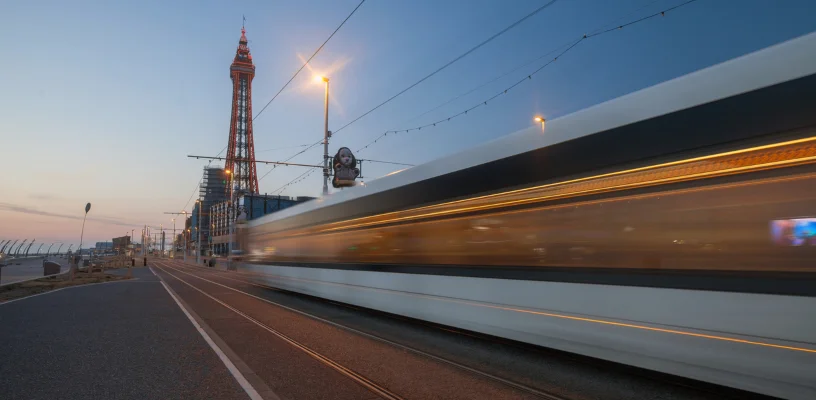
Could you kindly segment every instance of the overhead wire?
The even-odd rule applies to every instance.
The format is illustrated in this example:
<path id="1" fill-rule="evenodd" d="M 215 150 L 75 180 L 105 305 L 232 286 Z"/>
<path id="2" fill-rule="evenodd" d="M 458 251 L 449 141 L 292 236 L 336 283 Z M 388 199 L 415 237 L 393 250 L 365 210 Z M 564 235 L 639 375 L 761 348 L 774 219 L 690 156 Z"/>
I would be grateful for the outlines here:
<path id="1" fill-rule="evenodd" d="M 665 13 L 697 1 L 698 0 L 689 0 L 680 4 L 617 26 L 607 29 L 600 28 L 596 29 L 589 34 L 583 35 L 579 39 L 563 44 L 535 59 L 509 72 L 491 80 L 488 84 L 493 82 L 515 71 L 552 53 L 565 46 L 568 46 L 552 59 L 547 62 L 526 76 L 507 88 L 474 106 L 458 113 L 435 122 L 424 125 L 406 129 L 386 131 L 378 137 L 357 151 L 361 151 L 367 148 L 389 133 L 408 132 L 412 130 L 420 130 L 423 128 L 435 126 L 439 123 L 446 122 L 456 117 L 465 115 L 472 110 L 485 105 L 494 99 L 506 93 L 527 80 L 531 80 L 533 75 L 538 73 L 574 48 L 580 43 L 585 40 L 593 37 L 598 36 L 659 16 L 665 15 Z M 310 170 L 301 174 L 297 177 L 275 191 L 279 191 L 308 177 L 315 170 Z M 302 150 L 291 157 L 289 159 L 301 154 L 319 144 L 323 143 L 323 140 L 319 140 L 307 148 Z M 463 94 L 443 104 L 444 105 L 450 102 L 468 94 L 486 85 L 484 84 L 477 88 Z M 655 0 L 626 15 L 630 15 L 647 7 L 659 0 Z M 352 123 L 368 114 L 366 113 L 340 128 L 342 129 L 348 126 Z M 546 3 L 544 7 L 551 5 L 554 2 Z M 529 15 L 517 22 L 519 22 L 533 15 Z M 618 21 L 624 17 L 619 17 L 614 21 Z M 369 113 L 379 107 L 378 106 L 368 112 Z M 422 81 L 422 80 L 407 89 L 409 89 Z M 542 9 L 534 11 L 535 14 Z M 608 26 L 608 23 L 602 26 Z M 441 69 L 433 73 L 441 71 Z"/>
<path id="2" fill-rule="evenodd" d="M 309 63 L 323 48 L 333 37 L 348 20 L 352 17 L 365 1 L 366 0 L 362 0 L 340 24 L 303 64 L 287 82 L 281 88 L 252 119 L 251 122 L 258 118 L 269 105 L 278 97 Z"/>
<path id="3" fill-rule="evenodd" d="M 190 203 L 196 192 L 197 191 L 199 190 L 200 186 L 203 181 L 203 176 L 202 176 L 193 191 L 188 201 L 182 209 L 182 210 L 186 210 L 187 207 Z M 215 156 L 218 157 L 226 150 L 228 146 L 226 146 Z M 209 160 L 207 164 L 207 166 L 211 165 L 211 164 L 213 160 Z"/>
<path id="4" fill-rule="evenodd" d="M 486 44 L 492 41 L 540 12 L 555 3 L 558 0 L 552 0 L 521 18 L 465 52 L 461 54 L 442 66 L 381 103 L 334 131 L 335 134 L 339 132 L 380 108 L 416 86 L 472 53 Z"/>
<path id="5" fill-rule="evenodd" d="M 585 40 L 619 30 L 637 23 L 645 21 L 658 16 L 664 16 L 666 13 L 697 1 L 698 0 L 689 0 L 680 4 L 617 26 L 599 31 L 590 34 L 586 34 L 571 43 L 572 44 L 553 58 L 542 65 L 535 70 L 501 91 L 482 101 L 460 112 L 426 124 L 410 128 L 385 131 L 373 140 L 358 150 L 357 152 L 364 150 L 388 135 L 390 133 L 397 134 L 401 132 L 408 132 L 425 128 L 434 127 L 438 124 L 448 122 L 452 119 L 465 115 L 469 112 L 480 107 L 485 106 L 491 101 L 502 95 L 506 94 L 511 90 L 525 82 L 532 80 L 532 77 L 556 61 Z"/>
<path id="6" fill-rule="evenodd" d="M 331 133 L 336 134 L 351 125 L 408 91 L 470 54 L 532 17 L 556 2 L 558 0 L 552 0 L 526 15 L 480 43 L 461 54 L 442 66 L 381 103 Z M 287 161 L 323 143 L 322 138 L 308 147 L 298 152 L 286 160 Z M 274 170 L 277 166 L 274 166 L 258 180 L 261 180 Z"/>
<path id="7" fill-rule="evenodd" d="M 303 144 L 301 145 L 297 145 L 280 147 L 267 149 L 256 151 L 256 153 L 259 153 L 273 151 L 289 149 L 309 146 L 309 144 Z"/>
<path id="8" fill-rule="evenodd" d="M 258 113 L 251 121 L 254 121 L 280 94 L 295 78 L 322 49 L 328 42 L 351 17 L 362 5 L 366 0 L 362 0 L 321 45 L 304 63 L 289 80 Z M 321 143 L 322 143 L 322 140 L 311 145 L 305 149 L 284 160 L 284 162 L 288 161 Z M 259 182 L 265 178 L 271 172 L 277 168 L 276 164 L 260 178 L 258 180 Z"/>

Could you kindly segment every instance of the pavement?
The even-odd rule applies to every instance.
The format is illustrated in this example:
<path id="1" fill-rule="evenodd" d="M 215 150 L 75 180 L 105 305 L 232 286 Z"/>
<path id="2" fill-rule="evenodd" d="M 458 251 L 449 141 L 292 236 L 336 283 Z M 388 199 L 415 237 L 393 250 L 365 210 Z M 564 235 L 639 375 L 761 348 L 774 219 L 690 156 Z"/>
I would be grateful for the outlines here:
<path id="1" fill-rule="evenodd" d="M 32 257 L 28 258 L 19 258 L 6 261 L 9 264 L 5 266 L 0 271 L 0 285 L 4 285 L 10 283 L 22 281 L 43 276 L 43 270 L 42 265 L 44 257 Z M 51 256 L 46 259 L 59 263 L 62 267 L 61 272 L 67 271 L 68 267 L 68 259 Z"/>
<path id="2" fill-rule="evenodd" d="M 244 399 L 249 397 L 225 365 L 173 299 L 155 275 L 148 268 L 133 268 L 133 280 L 74 287 L 0 304 L 0 399 L 52 399 L 59 398 L 82 399 Z M 112 273 L 125 274 L 124 269 Z"/>

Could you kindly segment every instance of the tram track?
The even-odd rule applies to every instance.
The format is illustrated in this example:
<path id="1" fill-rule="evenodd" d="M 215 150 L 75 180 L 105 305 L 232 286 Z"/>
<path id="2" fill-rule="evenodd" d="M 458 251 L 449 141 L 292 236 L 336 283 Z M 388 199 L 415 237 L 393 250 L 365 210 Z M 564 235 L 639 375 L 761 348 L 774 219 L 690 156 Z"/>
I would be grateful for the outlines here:
<path id="1" fill-rule="evenodd" d="M 298 340 L 253 316 L 228 302 L 214 296 L 200 284 L 195 284 L 195 280 L 221 288 L 307 318 L 321 324 L 325 324 L 351 334 L 381 343 L 403 353 L 407 353 L 423 358 L 428 362 L 447 367 L 451 367 L 478 380 L 488 381 L 514 393 L 511 398 L 517 397 L 556 400 L 566 400 L 571 398 L 537 389 L 434 354 L 332 321 L 253 294 L 221 282 L 227 281 L 267 289 L 275 289 L 245 280 L 227 276 L 229 274 L 217 272 L 175 261 L 158 261 L 153 264 L 158 270 L 220 305 L 263 329 L 284 342 L 345 376 L 368 390 L 380 398 L 391 399 L 400 399 L 406 397 L 380 383 L 375 379 L 307 345 L 302 338 Z"/>

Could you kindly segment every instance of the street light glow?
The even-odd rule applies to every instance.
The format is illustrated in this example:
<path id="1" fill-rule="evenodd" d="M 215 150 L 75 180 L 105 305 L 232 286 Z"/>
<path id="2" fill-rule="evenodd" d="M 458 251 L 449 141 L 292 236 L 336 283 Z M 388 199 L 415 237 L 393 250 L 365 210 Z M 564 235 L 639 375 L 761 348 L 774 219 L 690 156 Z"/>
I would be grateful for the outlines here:
<path id="1" fill-rule="evenodd" d="M 329 80 L 329 78 L 324 76 L 319 75 L 315 75 L 314 77 L 314 81 L 317 83 L 324 82 L 328 82 Z"/>
<path id="2" fill-rule="evenodd" d="M 535 116 L 534 119 L 535 122 L 540 123 L 544 121 L 544 118 L 540 116 Z"/>

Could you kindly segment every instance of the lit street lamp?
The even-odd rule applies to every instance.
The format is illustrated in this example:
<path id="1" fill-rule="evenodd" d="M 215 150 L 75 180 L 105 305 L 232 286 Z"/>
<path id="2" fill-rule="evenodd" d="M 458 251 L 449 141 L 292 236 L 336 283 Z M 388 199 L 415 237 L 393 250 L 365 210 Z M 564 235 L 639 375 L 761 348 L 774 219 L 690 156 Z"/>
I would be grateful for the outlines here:
<path id="1" fill-rule="evenodd" d="M 541 124 L 542 133 L 544 131 L 545 127 L 546 119 L 541 116 L 535 116 L 534 119 L 534 121 Z"/>
<path id="2" fill-rule="evenodd" d="M 329 78 L 324 76 L 316 76 L 315 81 L 319 82 L 321 81 L 325 83 L 324 119 L 324 165 L 323 172 L 324 176 L 323 189 L 323 195 L 328 195 L 328 187 L 329 167 L 328 143 L 330 135 L 328 128 L 329 91 Z"/>

